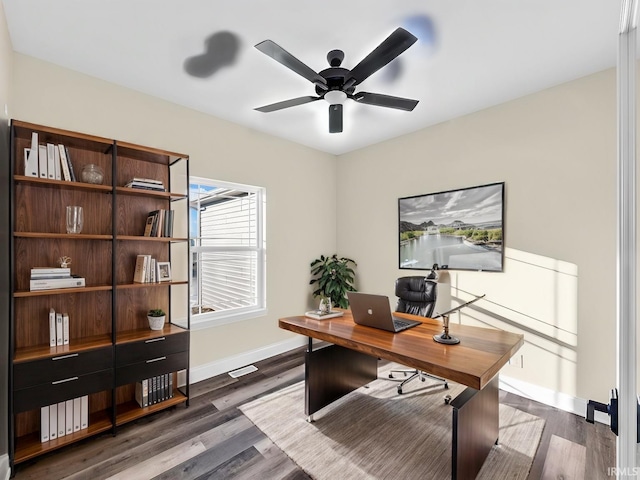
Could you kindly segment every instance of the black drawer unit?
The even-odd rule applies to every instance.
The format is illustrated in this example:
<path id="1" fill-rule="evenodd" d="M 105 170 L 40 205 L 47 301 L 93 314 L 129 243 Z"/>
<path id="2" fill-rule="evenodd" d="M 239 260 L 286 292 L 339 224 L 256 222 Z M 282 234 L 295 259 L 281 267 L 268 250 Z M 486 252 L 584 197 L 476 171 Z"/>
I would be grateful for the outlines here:
<path id="1" fill-rule="evenodd" d="M 185 351 L 167 355 L 160 355 L 149 358 L 142 362 L 119 367 L 116 370 L 116 386 L 120 386 L 139 381 L 158 375 L 169 373 L 186 369 L 188 364 L 189 351 Z"/>
<path id="2" fill-rule="evenodd" d="M 185 332 L 158 337 L 142 341 L 126 343 L 116 345 L 116 367 L 145 362 L 150 359 L 185 351 L 189 350 L 189 332 Z"/>
<path id="3" fill-rule="evenodd" d="M 113 348 L 111 346 L 103 348 L 87 351 L 57 355 L 49 358 L 14 364 L 14 390 L 17 390 L 48 383 L 65 378 L 84 375 L 112 367 L 113 357 Z"/>
<path id="4" fill-rule="evenodd" d="M 113 369 L 108 369 L 97 372 L 81 375 L 64 375 L 57 379 L 49 382 L 38 385 L 16 390 L 14 392 L 14 412 L 18 413 L 26 411 L 78 397 L 111 389 L 113 388 Z"/>

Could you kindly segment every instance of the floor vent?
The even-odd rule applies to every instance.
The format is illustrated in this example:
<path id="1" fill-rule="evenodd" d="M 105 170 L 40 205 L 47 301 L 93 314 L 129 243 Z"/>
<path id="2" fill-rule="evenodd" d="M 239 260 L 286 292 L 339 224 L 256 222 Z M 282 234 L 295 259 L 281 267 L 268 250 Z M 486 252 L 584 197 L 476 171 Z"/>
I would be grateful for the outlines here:
<path id="1" fill-rule="evenodd" d="M 237 378 L 250 373 L 254 372 L 258 370 L 258 368 L 253 365 L 249 365 L 233 371 L 228 372 L 229 375 L 234 378 Z"/>

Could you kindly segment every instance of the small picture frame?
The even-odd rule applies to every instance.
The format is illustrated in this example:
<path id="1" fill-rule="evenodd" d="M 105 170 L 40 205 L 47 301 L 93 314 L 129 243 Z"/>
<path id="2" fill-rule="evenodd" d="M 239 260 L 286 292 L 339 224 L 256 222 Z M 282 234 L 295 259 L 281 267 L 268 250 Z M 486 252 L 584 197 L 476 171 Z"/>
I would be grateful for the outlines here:
<path id="1" fill-rule="evenodd" d="M 171 281 L 171 271 L 170 262 L 157 262 L 156 266 L 157 270 L 157 280 L 160 282 L 167 281 Z"/>

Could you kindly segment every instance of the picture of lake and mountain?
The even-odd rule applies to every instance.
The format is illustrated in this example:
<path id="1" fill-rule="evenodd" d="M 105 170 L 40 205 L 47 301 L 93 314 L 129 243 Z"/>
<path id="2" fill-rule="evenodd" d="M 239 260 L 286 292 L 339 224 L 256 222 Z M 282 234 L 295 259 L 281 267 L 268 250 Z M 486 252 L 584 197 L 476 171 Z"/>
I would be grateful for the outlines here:
<path id="1" fill-rule="evenodd" d="M 503 250 L 504 182 L 450 191 L 403 198 L 399 198 L 399 267 L 403 269 L 430 269 L 434 264 L 451 269 L 486 271 L 503 271 Z"/>

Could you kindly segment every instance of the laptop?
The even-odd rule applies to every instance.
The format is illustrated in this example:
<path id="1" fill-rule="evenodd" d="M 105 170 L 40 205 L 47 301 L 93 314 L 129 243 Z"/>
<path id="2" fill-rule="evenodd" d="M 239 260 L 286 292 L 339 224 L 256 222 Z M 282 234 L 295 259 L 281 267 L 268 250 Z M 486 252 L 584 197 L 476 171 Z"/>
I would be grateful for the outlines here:
<path id="1" fill-rule="evenodd" d="M 347 292 L 348 298 L 355 323 L 396 333 L 421 324 L 422 322 L 393 316 L 390 307 L 388 296 L 351 292 Z"/>

